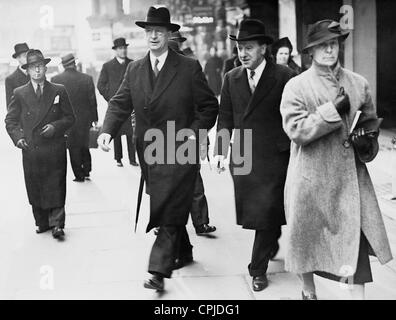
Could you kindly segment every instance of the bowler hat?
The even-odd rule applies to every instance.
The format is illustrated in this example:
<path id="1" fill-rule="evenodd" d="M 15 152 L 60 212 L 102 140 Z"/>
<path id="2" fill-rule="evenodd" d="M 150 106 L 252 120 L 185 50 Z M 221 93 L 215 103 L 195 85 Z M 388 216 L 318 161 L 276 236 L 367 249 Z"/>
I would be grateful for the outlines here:
<path id="1" fill-rule="evenodd" d="M 259 20 L 255 19 L 246 19 L 241 21 L 237 35 L 229 35 L 229 38 L 234 41 L 240 42 L 242 41 L 257 40 L 262 39 L 266 44 L 270 44 L 274 41 L 270 36 L 266 35 L 264 23 Z"/>
<path id="2" fill-rule="evenodd" d="M 292 50 L 293 52 L 293 47 L 288 37 L 284 37 L 276 41 L 272 44 L 272 53 L 275 55 L 280 48 L 284 47 L 289 48 L 291 54 Z"/>
<path id="3" fill-rule="evenodd" d="M 73 54 L 71 53 L 67 54 L 65 56 L 61 57 L 61 62 L 63 66 L 64 67 L 74 64 L 75 64 L 75 58 Z"/>
<path id="4" fill-rule="evenodd" d="M 348 37 L 349 33 L 348 31 L 342 30 L 339 23 L 332 20 L 326 19 L 328 20 L 322 20 L 308 26 L 307 39 L 307 45 L 302 49 L 303 53 L 307 53 L 309 48 L 317 45 L 332 39 L 338 38 L 343 41 Z"/>
<path id="5" fill-rule="evenodd" d="M 23 70 L 24 69 L 27 69 L 31 64 L 43 62 L 45 65 L 49 63 L 52 60 L 49 58 L 44 58 L 44 57 L 41 51 L 36 49 L 30 49 L 27 53 L 27 63 L 21 66 Z"/>
<path id="6" fill-rule="evenodd" d="M 126 39 L 121 37 L 122 38 L 118 38 L 113 41 L 113 46 L 112 48 L 113 50 L 117 48 L 117 47 L 121 47 L 130 46 L 128 45 L 130 44 L 126 43 Z"/>
<path id="7" fill-rule="evenodd" d="M 25 43 L 19 43 L 15 45 L 14 48 L 15 53 L 12 56 L 14 59 L 20 55 L 21 54 L 25 52 L 29 51 L 29 48 L 27 44 Z"/>
<path id="8" fill-rule="evenodd" d="M 174 33 L 173 31 L 169 40 L 171 40 L 182 43 L 183 42 L 187 40 L 187 38 L 182 36 L 179 31 L 175 31 Z"/>
<path id="9" fill-rule="evenodd" d="M 165 7 L 159 7 L 158 9 L 152 6 L 151 6 L 148 11 L 146 19 L 146 21 L 137 21 L 134 23 L 140 27 L 144 28 L 147 26 L 163 26 L 167 28 L 172 32 L 178 31 L 180 29 L 180 25 L 176 24 L 170 22 L 170 15 L 169 10 Z"/>

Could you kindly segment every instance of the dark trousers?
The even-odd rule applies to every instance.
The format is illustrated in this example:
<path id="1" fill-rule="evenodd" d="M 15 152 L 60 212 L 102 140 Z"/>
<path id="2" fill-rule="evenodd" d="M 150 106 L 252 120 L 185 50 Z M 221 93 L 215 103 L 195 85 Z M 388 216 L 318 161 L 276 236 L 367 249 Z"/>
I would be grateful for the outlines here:
<path id="1" fill-rule="evenodd" d="M 259 276 L 265 275 L 267 270 L 272 250 L 276 245 L 281 235 L 281 226 L 277 227 L 263 230 L 256 230 L 252 254 L 251 262 L 248 267 L 250 276 L 254 277 Z"/>
<path id="2" fill-rule="evenodd" d="M 119 135 L 114 138 L 114 158 L 116 161 L 120 161 L 123 157 L 122 143 L 121 139 L 122 135 Z M 131 162 L 136 162 L 135 154 L 136 152 L 135 144 L 133 142 L 132 136 L 130 135 L 126 135 L 128 152 L 129 160 Z"/>
<path id="3" fill-rule="evenodd" d="M 83 178 L 86 176 L 88 176 L 92 169 L 92 161 L 90 152 L 88 147 L 69 147 L 69 152 L 72 169 L 74 174 L 76 178 Z"/>
<path id="4" fill-rule="evenodd" d="M 187 231 L 185 226 L 161 226 L 158 234 L 152 248 L 149 260 L 148 272 L 152 274 L 159 274 L 169 279 L 171 276 L 176 258 L 184 257 L 192 254 L 192 250 L 193 246 L 191 245 Z"/>
<path id="5" fill-rule="evenodd" d="M 65 211 L 64 207 L 53 208 L 47 209 L 39 208 L 41 207 L 32 206 L 34 218 L 35 218 L 36 226 L 45 227 L 47 226 L 52 227 L 57 227 L 64 228 L 65 224 Z"/>
<path id="6" fill-rule="evenodd" d="M 194 193 L 193 198 L 191 209 L 191 216 L 194 227 L 196 228 L 201 225 L 205 224 L 209 224 L 208 207 L 207 201 L 206 197 L 204 193 L 204 187 L 202 178 L 199 170 L 198 173 L 194 189 Z"/>

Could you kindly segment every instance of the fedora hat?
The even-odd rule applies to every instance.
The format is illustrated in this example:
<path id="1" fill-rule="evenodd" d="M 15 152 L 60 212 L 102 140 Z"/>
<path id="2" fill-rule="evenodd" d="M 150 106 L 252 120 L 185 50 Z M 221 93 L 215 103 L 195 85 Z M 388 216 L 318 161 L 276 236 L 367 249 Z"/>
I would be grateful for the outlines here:
<path id="1" fill-rule="evenodd" d="M 71 53 L 67 54 L 65 56 L 61 57 L 61 62 L 64 68 L 65 67 L 66 67 L 70 65 L 75 64 L 75 56 Z"/>
<path id="2" fill-rule="evenodd" d="M 264 23 L 259 20 L 255 19 L 246 19 L 241 21 L 237 35 L 229 35 L 229 38 L 234 41 L 240 42 L 243 41 L 256 40 L 261 39 L 267 44 L 271 44 L 273 41 L 272 37 L 266 35 Z"/>
<path id="3" fill-rule="evenodd" d="M 14 48 L 15 53 L 12 56 L 14 59 L 18 57 L 21 54 L 25 52 L 29 51 L 29 48 L 27 44 L 25 43 L 19 43 L 15 45 Z"/>
<path id="4" fill-rule="evenodd" d="M 276 41 L 272 44 L 272 51 L 273 55 L 276 55 L 277 51 L 281 48 L 284 47 L 289 48 L 291 54 L 292 50 L 293 52 L 293 47 L 288 37 L 284 37 Z"/>
<path id="5" fill-rule="evenodd" d="M 171 23 L 170 20 L 170 15 L 169 10 L 165 7 L 159 7 L 158 9 L 152 6 L 151 6 L 148 11 L 146 19 L 146 21 L 137 21 L 134 23 L 140 27 L 144 28 L 147 26 L 162 26 L 166 27 L 172 32 L 178 31 L 180 29 L 180 25 Z"/>
<path id="6" fill-rule="evenodd" d="M 307 39 L 306 45 L 301 52 L 307 53 L 309 48 L 311 48 L 317 45 L 332 39 L 338 38 L 343 41 L 348 37 L 349 33 L 348 31 L 342 30 L 339 23 L 329 19 L 327 20 L 322 20 L 308 26 Z"/>
<path id="7" fill-rule="evenodd" d="M 182 43 L 183 42 L 187 40 L 187 38 L 182 36 L 179 31 L 175 31 L 174 33 L 173 31 L 169 40 L 171 40 Z"/>
<path id="8" fill-rule="evenodd" d="M 126 43 L 126 39 L 121 37 L 122 38 L 118 38 L 113 41 L 113 46 L 112 48 L 113 50 L 117 48 L 118 47 L 130 46 L 128 45 L 130 44 Z"/>
<path id="9" fill-rule="evenodd" d="M 36 63 L 43 62 L 45 65 L 49 63 L 51 60 L 50 58 L 44 58 L 44 57 L 41 51 L 36 49 L 30 49 L 27 53 L 27 63 L 23 65 L 22 64 L 22 69 L 26 69 L 30 66 L 29 65 Z"/>

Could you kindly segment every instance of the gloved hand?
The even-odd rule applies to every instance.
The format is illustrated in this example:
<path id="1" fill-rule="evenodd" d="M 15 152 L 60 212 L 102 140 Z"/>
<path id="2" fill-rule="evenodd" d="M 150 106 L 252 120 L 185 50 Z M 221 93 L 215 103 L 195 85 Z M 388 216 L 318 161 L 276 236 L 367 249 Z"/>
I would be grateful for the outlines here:
<path id="1" fill-rule="evenodd" d="M 55 133 L 55 128 L 52 124 L 48 124 L 43 127 L 41 132 L 40 135 L 46 138 L 51 138 Z"/>
<path id="2" fill-rule="evenodd" d="M 350 109 L 350 102 L 348 94 L 346 93 L 345 92 L 343 87 L 341 87 L 339 92 L 334 102 L 335 107 L 340 115 L 342 116 L 344 114 L 348 113 Z"/>
<path id="3" fill-rule="evenodd" d="M 29 146 L 28 145 L 25 139 L 23 138 L 19 140 L 18 139 L 16 146 L 21 149 L 26 150 L 27 150 Z"/>
<path id="4" fill-rule="evenodd" d="M 357 129 L 352 132 L 351 139 L 354 146 L 361 150 L 366 150 L 370 148 L 372 137 L 373 139 L 373 134 L 367 134 L 367 132 L 363 129 L 365 128 L 360 128 L 358 129 Z"/>

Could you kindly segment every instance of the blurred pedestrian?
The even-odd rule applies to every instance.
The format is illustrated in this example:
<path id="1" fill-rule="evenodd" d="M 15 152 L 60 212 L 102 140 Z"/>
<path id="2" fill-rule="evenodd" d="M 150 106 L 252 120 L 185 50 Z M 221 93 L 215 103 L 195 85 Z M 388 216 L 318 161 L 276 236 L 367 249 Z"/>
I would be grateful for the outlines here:
<path id="1" fill-rule="evenodd" d="M 97 126 L 98 117 L 96 96 L 94 83 L 92 77 L 77 70 L 75 56 L 70 53 L 61 58 L 62 65 L 65 70 L 60 74 L 52 78 L 52 82 L 64 85 L 67 91 L 75 113 L 76 121 L 74 125 L 68 133 L 67 143 L 69 151 L 72 169 L 75 176 L 74 182 L 84 182 L 86 178 L 89 178 L 92 167 L 92 161 L 89 149 L 89 132 L 92 125 Z"/>
<path id="2" fill-rule="evenodd" d="M 224 61 L 222 75 L 224 76 L 229 71 L 236 67 L 240 66 L 241 64 L 241 63 L 238 57 L 238 53 L 237 46 L 234 46 L 233 49 L 232 53 L 232 57 Z"/>
<path id="3" fill-rule="evenodd" d="M 28 45 L 25 43 L 19 43 L 14 46 L 14 53 L 12 57 L 17 60 L 19 65 L 15 71 L 11 75 L 7 76 L 5 80 L 6 98 L 6 106 L 8 107 L 12 97 L 14 89 L 26 84 L 29 80 L 29 76 L 26 70 L 22 69 L 22 65 L 26 64 L 26 56 L 29 49 Z"/>
<path id="4" fill-rule="evenodd" d="M 113 41 L 113 49 L 115 53 L 115 57 L 111 60 L 102 65 L 103 66 L 99 76 L 97 87 L 100 93 L 108 103 L 113 96 L 114 96 L 121 84 L 125 74 L 128 65 L 132 60 L 127 57 L 127 48 L 129 45 L 124 38 L 118 38 Z M 113 137 L 114 149 L 114 157 L 117 163 L 117 166 L 122 167 L 123 165 L 122 160 L 123 154 L 121 135 L 126 135 L 129 160 L 131 165 L 138 166 L 135 155 L 136 149 L 133 139 L 133 133 L 132 120 L 130 116 L 124 123 L 117 134 Z"/>
<path id="5" fill-rule="evenodd" d="M 211 47 L 209 52 L 210 56 L 207 61 L 204 68 L 204 72 L 206 75 L 208 82 L 209 86 L 217 97 L 220 93 L 222 82 L 222 75 L 223 61 L 217 54 L 217 48 L 215 47 Z"/>
<path id="6" fill-rule="evenodd" d="M 30 81 L 25 85 L 16 89 L 10 103 L 5 121 L 7 131 L 16 146 L 22 150 L 25 184 L 37 227 L 36 232 L 41 233 L 52 228 L 52 234 L 54 238 L 62 238 L 64 234 L 65 219 L 66 171 L 67 165 L 65 132 L 73 125 L 75 118 L 73 111 L 66 89 L 63 85 L 50 83 L 46 79 L 47 64 L 52 60 L 44 57 L 40 50 L 31 49 L 27 53 L 27 63 L 21 66 L 30 74 Z"/>
<path id="7" fill-rule="evenodd" d="M 376 156 L 378 149 L 377 132 L 369 133 L 360 127 L 350 135 L 352 122 L 358 110 L 362 111 L 361 119 L 377 122 L 376 108 L 373 103 L 367 80 L 361 76 L 342 67 L 339 61 L 339 51 L 341 43 L 348 37 L 349 32 L 342 30 L 339 23 L 331 20 L 321 20 L 309 26 L 306 45 L 303 51 L 312 57 L 312 67 L 291 80 L 284 89 L 281 105 L 284 129 L 292 141 L 290 161 L 285 189 L 285 202 L 288 227 L 285 266 L 286 270 L 300 275 L 303 283 L 302 296 L 304 300 L 317 300 L 314 273 L 323 277 L 351 285 L 349 289 L 353 298 L 364 299 L 364 284 L 372 281 L 369 253 L 376 255 L 382 264 L 387 263 L 392 257 L 386 232 L 374 188 L 365 164 Z"/>
<path id="8" fill-rule="evenodd" d="M 272 46 L 272 53 L 275 60 L 277 64 L 278 64 L 290 67 L 296 74 L 296 75 L 301 73 L 302 69 L 295 62 L 292 57 L 293 47 L 288 37 L 284 37 L 275 42 Z"/>
<path id="9" fill-rule="evenodd" d="M 159 146 L 159 153 L 167 154 L 163 164 L 154 163 L 150 153 L 144 154 L 152 144 L 143 138 L 147 132 L 159 131 L 166 141 L 171 138 L 177 147 L 182 143 L 168 134 L 168 128 L 173 122 L 175 133 L 190 127 L 190 134 L 186 135 L 184 143 L 190 144 L 192 148 L 197 149 L 198 129 L 210 129 L 215 123 L 218 111 L 218 102 L 209 88 L 201 67 L 197 61 L 187 58 L 168 49 L 168 42 L 172 32 L 179 30 L 180 26 L 170 22 L 170 14 L 166 7 L 155 8 L 150 7 L 145 21 L 136 21 L 137 25 L 145 29 L 149 52 L 145 57 L 129 65 L 125 78 L 117 94 L 110 100 L 103 127 L 103 133 L 97 138 L 102 150 L 109 151 L 108 144 L 123 122 L 134 110 L 136 115 L 137 141 L 137 149 L 142 171 L 142 178 L 146 183 L 146 191 L 150 197 L 150 219 L 146 231 L 149 232 L 152 228 L 161 227 L 151 250 L 148 271 L 153 276 L 143 284 L 147 288 L 162 291 L 164 287 L 164 278 L 170 278 L 175 267 L 181 267 L 193 261 L 192 247 L 185 227 L 189 216 L 199 165 L 199 161 L 183 163 L 177 160 L 176 151 L 169 146 L 165 149 L 164 145 Z"/>

